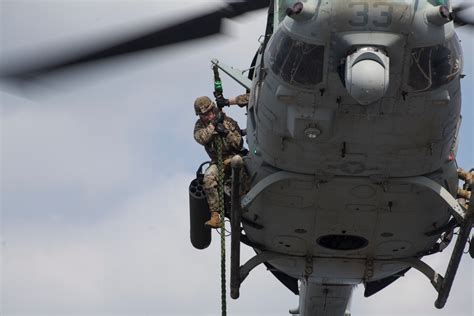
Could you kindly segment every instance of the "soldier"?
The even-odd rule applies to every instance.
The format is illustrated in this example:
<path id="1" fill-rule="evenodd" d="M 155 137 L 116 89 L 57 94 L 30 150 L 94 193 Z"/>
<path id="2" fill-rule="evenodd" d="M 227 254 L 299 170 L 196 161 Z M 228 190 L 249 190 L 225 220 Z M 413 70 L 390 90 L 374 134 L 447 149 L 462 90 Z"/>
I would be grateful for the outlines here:
<path id="1" fill-rule="evenodd" d="M 217 149 L 214 140 L 217 134 L 222 137 L 222 158 L 225 165 L 229 163 L 231 158 L 235 155 L 241 152 L 243 144 L 242 132 L 236 121 L 226 115 L 221 109 L 224 106 L 228 106 L 232 104 L 236 104 L 242 107 L 247 105 L 248 101 L 248 93 L 231 99 L 226 99 L 221 96 L 216 99 L 218 106 L 209 98 L 205 96 L 197 98 L 194 103 L 195 111 L 199 118 L 195 125 L 194 132 L 194 137 L 197 142 L 204 146 L 206 151 L 211 159 L 211 163 L 204 174 L 204 183 L 203 187 L 206 192 L 211 218 L 204 224 L 212 228 L 216 228 L 220 227 L 219 199 L 218 189 Z"/>

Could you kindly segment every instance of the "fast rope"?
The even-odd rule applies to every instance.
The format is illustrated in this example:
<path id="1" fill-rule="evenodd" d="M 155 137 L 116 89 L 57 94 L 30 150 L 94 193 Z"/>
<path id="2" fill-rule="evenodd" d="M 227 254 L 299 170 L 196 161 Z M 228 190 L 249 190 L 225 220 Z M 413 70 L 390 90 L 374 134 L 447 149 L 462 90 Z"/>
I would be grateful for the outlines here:
<path id="1" fill-rule="evenodd" d="M 225 238 L 225 215 L 224 192 L 224 165 L 223 161 L 222 152 L 223 141 L 221 136 L 216 137 L 217 156 L 218 178 L 218 187 L 220 219 L 220 226 L 221 248 L 221 306 L 222 316 L 226 316 L 226 261 Z"/>
<path id="2" fill-rule="evenodd" d="M 221 136 L 217 136 L 215 139 L 215 143 L 217 151 L 218 184 L 218 189 L 220 218 L 220 222 L 221 252 L 221 306 L 222 316 L 226 316 L 226 273 L 225 266 L 226 262 L 225 239 L 225 215 L 224 192 L 224 168 L 222 146 L 223 148 L 223 140 Z M 223 91 L 222 84 L 220 78 L 217 63 L 212 66 L 214 77 L 214 97 L 222 96 Z"/>

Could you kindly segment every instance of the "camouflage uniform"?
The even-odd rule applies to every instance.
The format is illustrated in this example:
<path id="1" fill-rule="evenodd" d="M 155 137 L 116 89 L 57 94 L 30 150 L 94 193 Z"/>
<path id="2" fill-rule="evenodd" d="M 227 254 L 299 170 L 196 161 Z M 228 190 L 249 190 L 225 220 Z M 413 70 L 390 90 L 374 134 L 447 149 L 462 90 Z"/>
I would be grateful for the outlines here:
<path id="1" fill-rule="evenodd" d="M 248 93 L 244 94 L 243 94 L 236 97 L 236 101 L 238 106 L 240 107 L 244 107 L 248 105 L 249 101 L 249 98 L 250 94 Z"/>
<path id="2" fill-rule="evenodd" d="M 218 135 L 212 124 L 205 125 L 203 121 L 200 119 L 195 123 L 194 133 L 194 137 L 197 142 L 204 146 L 211 159 L 211 164 L 204 173 L 204 183 L 203 188 L 206 193 L 210 211 L 215 212 L 219 211 L 218 181 L 217 154 L 217 149 L 214 140 Z M 240 129 L 236 121 L 226 115 L 222 123 L 229 132 L 223 139 L 222 153 L 226 168 L 229 164 L 230 160 L 235 154 L 239 154 L 242 148 L 243 140 Z"/>

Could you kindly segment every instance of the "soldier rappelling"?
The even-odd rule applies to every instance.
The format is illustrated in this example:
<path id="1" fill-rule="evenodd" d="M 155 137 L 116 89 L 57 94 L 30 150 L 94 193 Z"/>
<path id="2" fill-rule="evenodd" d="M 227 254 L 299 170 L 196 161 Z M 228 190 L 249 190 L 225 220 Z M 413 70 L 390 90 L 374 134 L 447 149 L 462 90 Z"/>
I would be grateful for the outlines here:
<path id="1" fill-rule="evenodd" d="M 195 112 L 199 117 L 195 125 L 194 132 L 194 137 L 197 142 L 205 147 L 205 149 L 211 159 L 211 163 L 204 174 L 204 191 L 206 192 L 211 218 L 205 224 L 213 228 L 220 228 L 219 202 L 217 177 L 218 175 L 217 160 L 217 151 L 215 139 L 217 135 L 222 137 L 222 157 L 225 169 L 229 168 L 230 159 L 235 155 L 240 153 L 243 147 L 242 131 L 237 122 L 225 114 L 218 105 L 227 105 L 236 104 L 240 106 L 245 106 L 248 101 L 248 95 L 246 94 L 231 99 L 217 98 L 217 104 L 208 97 L 204 96 L 197 98 L 194 103 Z"/>

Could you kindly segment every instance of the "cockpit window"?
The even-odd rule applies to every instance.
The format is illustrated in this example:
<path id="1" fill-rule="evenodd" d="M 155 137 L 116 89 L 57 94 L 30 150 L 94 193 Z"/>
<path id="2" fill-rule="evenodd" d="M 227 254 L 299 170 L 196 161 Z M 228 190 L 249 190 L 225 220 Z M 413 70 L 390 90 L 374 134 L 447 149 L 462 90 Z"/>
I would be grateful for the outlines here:
<path id="1" fill-rule="evenodd" d="M 283 80 L 291 84 L 303 86 L 313 86 L 321 82 L 323 78 L 324 52 L 324 46 L 316 45 L 307 43 L 291 38 L 284 31 L 280 30 L 274 34 L 269 49 L 269 53 L 270 67 L 274 73 L 282 77 Z"/>
<path id="2" fill-rule="evenodd" d="M 460 74 L 462 67 L 462 59 L 461 50 L 459 45 L 458 38 L 455 36 L 443 44 L 429 47 L 416 48 L 411 51 L 411 57 L 408 84 L 415 92 L 421 92 L 435 89 L 450 82 Z"/>

